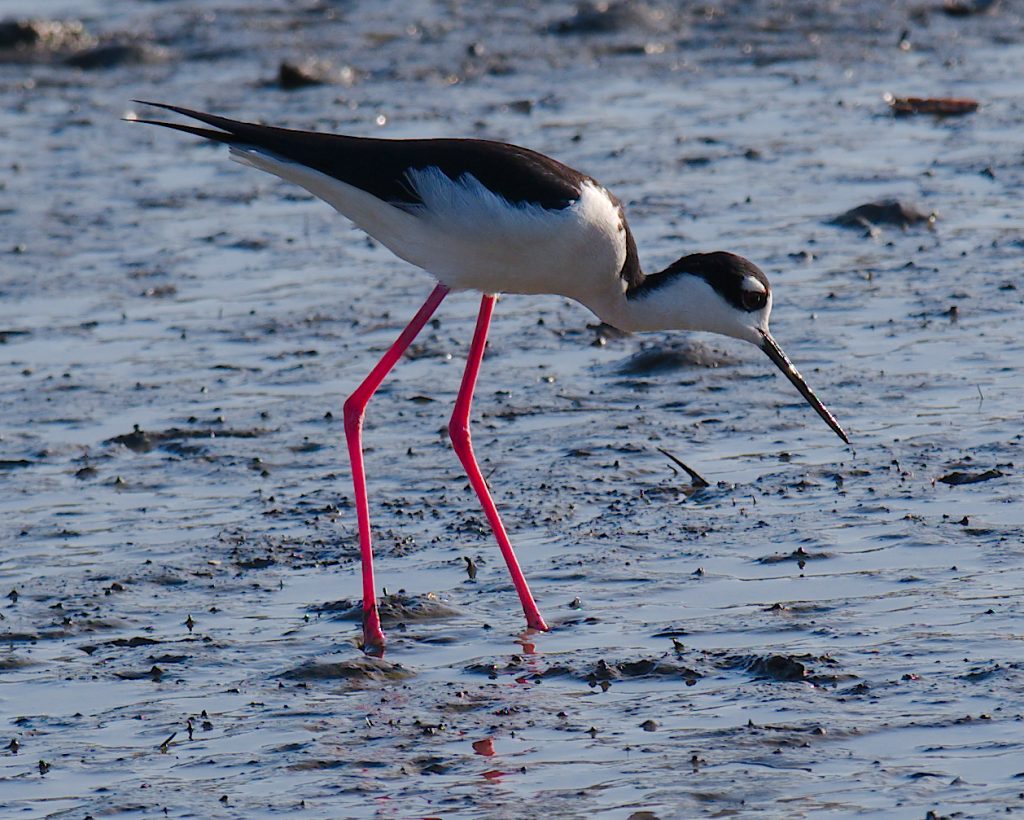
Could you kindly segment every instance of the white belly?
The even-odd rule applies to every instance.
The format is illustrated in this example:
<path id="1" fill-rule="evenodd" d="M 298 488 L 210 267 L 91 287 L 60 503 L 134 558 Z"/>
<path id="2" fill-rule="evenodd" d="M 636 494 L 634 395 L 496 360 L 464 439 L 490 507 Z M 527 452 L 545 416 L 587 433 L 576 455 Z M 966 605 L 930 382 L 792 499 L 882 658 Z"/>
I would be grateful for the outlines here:
<path id="1" fill-rule="evenodd" d="M 424 204 L 398 207 L 306 166 L 252 149 L 231 148 L 235 159 L 300 185 L 328 203 L 401 258 L 428 271 L 449 288 L 478 290 L 487 293 L 554 293 L 588 302 L 587 295 L 621 288 L 618 277 L 626 255 L 625 234 L 618 209 L 602 188 L 586 182 L 579 200 L 563 210 L 549 210 L 530 204 L 513 205 L 490 191 L 469 174 L 454 182 L 436 168 L 409 171 L 409 181 Z"/>

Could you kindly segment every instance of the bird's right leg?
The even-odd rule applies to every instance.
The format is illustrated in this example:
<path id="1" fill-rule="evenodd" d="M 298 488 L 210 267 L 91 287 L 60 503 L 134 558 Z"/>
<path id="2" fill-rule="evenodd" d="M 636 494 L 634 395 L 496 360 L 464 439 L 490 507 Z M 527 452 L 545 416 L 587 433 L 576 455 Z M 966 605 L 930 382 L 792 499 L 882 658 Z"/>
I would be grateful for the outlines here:
<path id="1" fill-rule="evenodd" d="M 540 613 L 518 561 L 511 543 L 473 451 L 470 428 L 471 404 L 485 350 L 488 332 L 496 296 L 485 294 L 482 298 L 476 327 L 472 341 L 462 382 L 449 425 L 449 431 L 454 450 L 461 461 L 490 525 L 506 563 L 523 608 L 528 627 L 540 631 L 547 631 L 548 627 Z"/>
<path id="2" fill-rule="evenodd" d="M 438 284 L 412 320 L 366 378 L 344 403 L 344 427 L 351 464 L 360 542 L 363 589 L 363 650 L 369 654 L 382 655 L 386 638 L 381 628 L 376 599 L 368 502 L 362 448 L 362 427 L 366 407 L 370 399 L 449 292 L 446 286 Z"/>

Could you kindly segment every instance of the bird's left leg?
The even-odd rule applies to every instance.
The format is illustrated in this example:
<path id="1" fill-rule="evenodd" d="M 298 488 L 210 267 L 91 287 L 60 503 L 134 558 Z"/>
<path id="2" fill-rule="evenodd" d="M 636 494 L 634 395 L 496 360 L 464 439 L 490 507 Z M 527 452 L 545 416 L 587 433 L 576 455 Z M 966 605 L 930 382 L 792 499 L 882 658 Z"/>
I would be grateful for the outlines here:
<path id="1" fill-rule="evenodd" d="M 401 358 L 405 351 L 436 310 L 449 291 L 445 285 L 438 284 L 412 320 L 366 378 L 344 403 L 344 426 L 351 465 L 360 542 L 363 588 L 363 649 L 369 654 L 382 655 L 386 638 L 381 627 L 376 597 L 368 500 L 362 446 L 362 429 L 366 406 L 387 375 Z"/>
<path id="2" fill-rule="evenodd" d="M 485 349 L 489 326 L 496 296 L 484 294 L 463 378 L 449 426 L 449 433 L 455 450 L 477 495 L 507 564 L 513 583 L 520 598 L 529 628 L 547 632 L 547 626 L 541 615 L 522 572 L 510 541 L 473 452 L 469 425 L 472 399 Z"/>

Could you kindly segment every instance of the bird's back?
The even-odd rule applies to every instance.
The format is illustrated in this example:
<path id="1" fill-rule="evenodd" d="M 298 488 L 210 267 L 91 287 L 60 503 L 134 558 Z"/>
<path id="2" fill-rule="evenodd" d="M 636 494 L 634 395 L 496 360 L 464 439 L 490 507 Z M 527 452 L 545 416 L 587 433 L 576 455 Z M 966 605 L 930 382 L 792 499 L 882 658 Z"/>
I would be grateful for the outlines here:
<path id="1" fill-rule="evenodd" d="M 406 172 L 410 169 L 437 168 L 453 180 L 469 173 L 490 190 L 513 204 L 531 203 L 547 209 L 564 209 L 579 198 L 582 184 L 590 177 L 534 150 L 496 141 L 464 138 L 405 139 L 384 139 L 288 129 L 243 122 L 175 106 L 160 106 L 198 120 L 221 130 L 156 121 L 144 120 L 235 146 L 245 146 L 261 150 L 304 165 L 396 205 L 412 205 L 421 203 L 407 185 Z"/>

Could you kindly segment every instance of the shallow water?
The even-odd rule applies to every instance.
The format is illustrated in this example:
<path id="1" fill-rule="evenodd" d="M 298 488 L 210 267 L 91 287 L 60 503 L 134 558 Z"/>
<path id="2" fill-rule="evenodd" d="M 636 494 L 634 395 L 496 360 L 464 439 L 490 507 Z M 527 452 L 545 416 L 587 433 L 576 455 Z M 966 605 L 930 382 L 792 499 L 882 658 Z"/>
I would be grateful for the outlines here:
<path id="1" fill-rule="evenodd" d="M 607 32 L 553 33 L 579 24 L 570 5 L 323 3 L 190 2 L 119 4 L 8 1 L 3 13 L 81 19 L 88 37 L 69 51 L 8 52 L 0 62 L 0 138 L 8 146 L 0 188 L 0 591 L 11 592 L 0 610 L 0 804 L 21 816 L 146 815 L 251 817 L 305 810 L 308 816 L 601 817 L 948 815 L 983 817 L 1024 808 L 1023 518 L 1016 463 L 1022 443 L 1021 122 L 1022 18 L 1008 2 L 963 18 L 920 6 L 727 3 L 697 8 L 651 5 L 614 17 Z M 597 339 L 593 316 L 564 299 L 512 297 L 500 301 L 475 407 L 475 444 L 551 633 L 528 636 L 506 572 L 444 433 L 475 315 L 475 296 L 453 295 L 369 408 L 366 442 L 379 577 L 398 611 L 384 663 L 363 661 L 346 607 L 359 594 L 358 553 L 339 407 L 431 288 L 429 279 L 366 240 L 320 203 L 184 137 L 117 121 L 147 97 L 285 125 L 391 136 L 478 135 L 528 144 L 595 175 L 625 200 L 648 269 L 685 252 L 729 248 L 761 263 L 775 285 L 774 333 L 852 435 L 846 449 L 755 349 L 702 336 L 697 367 L 681 333 Z M 933 228 L 842 229 L 827 222 L 851 207 L 892 196 L 938 216 Z M 982 109 L 966 118 L 891 117 L 882 93 L 976 97 Z M 285 92 L 272 82 L 282 58 L 329 60 L 339 82 Z M 146 60 L 86 71 L 63 63 L 72 51 L 129 44 Z M 698 470 L 713 486 L 695 494 L 659 446 Z M 1001 471 L 983 483 L 947 486 L 941 476 Z"/>

